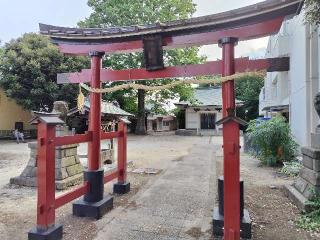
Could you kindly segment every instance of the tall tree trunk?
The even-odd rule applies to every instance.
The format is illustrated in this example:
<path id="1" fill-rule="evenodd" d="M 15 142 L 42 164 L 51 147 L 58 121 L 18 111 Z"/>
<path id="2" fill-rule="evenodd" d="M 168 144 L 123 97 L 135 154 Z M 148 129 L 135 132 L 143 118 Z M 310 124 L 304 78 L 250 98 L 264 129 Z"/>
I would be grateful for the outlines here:
<path id="1" fill-rule="evenodd" d="M 135 133 L 139 135 L 146 135 L 147 133 L 146 129 L 145 116 L 145 90 L 139 89 L 138 90 L 138 110 L 137 123 Z"/>

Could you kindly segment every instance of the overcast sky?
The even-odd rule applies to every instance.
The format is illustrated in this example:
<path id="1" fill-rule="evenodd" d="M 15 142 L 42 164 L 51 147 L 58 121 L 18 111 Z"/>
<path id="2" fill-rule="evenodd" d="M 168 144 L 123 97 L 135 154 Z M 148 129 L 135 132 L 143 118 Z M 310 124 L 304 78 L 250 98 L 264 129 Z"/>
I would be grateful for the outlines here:
<path id="1" fill-rule="evenodd" d="M 86 4 L 88 0 L 0 0 L 0 7 L 1 11 L 0 18 L 0 39 L 3 43 L 8 41 L 13 38 L 17 38 L 26 32 L 37 32 L 39 22 L 55 25 L 68 26 L 75 26 L 79 20 L 81 20 L 90 15 L 90 9 Z M 196 16 L 206 15 L 229 10 L 259 2 L 262 0 L 193 0 L 197 5 L 197 9 Z M 260 57 L 264 56 L 265 49 L 267 45 L 267 38 L 240 43 L 236 49 L 236 56 L 243 56 Z M 221 50 L 216 46 L 206 46 L 201 49 L 201 54 L 207 55 L 211 60 L 214 59 L 221 58 Z"/>

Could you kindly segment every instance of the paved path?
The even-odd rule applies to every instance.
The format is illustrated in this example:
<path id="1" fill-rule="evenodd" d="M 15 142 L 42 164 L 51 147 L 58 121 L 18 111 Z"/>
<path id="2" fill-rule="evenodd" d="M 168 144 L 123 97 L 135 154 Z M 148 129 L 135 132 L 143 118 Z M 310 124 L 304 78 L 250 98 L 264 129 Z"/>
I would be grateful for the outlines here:
<path id="1" fill-rule="evenodd" d="M 116 240 L 171 240 L 206 239 L 210 239 L 211 231 L 211 218 L 215 194 L 215 172 L 214 145 L 209 143 L 209 137 L 204 137 L 200 143 L 196 143 L 191 151 L 188 155 L 176 162 L 172 162 L 172 166 L 167 170 L 153 182 L 143 188 L 130 202 L 127 207 L 120 207 L 107 214 L 103 219 L 98 221 L 97 224 L 99 231 L 96 240 L 105 240 L 109 239 Z"/>

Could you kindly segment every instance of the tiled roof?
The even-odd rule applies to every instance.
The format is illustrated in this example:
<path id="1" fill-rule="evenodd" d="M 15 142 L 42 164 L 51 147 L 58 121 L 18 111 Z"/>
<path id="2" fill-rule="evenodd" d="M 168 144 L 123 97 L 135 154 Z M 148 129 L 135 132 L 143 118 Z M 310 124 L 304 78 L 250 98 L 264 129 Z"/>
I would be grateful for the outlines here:
<path id="1" fill-rule="evenodd" d="M 118 26 L 102 28 L 73 28 L 61 27 L 43 24 L 40 24 L 40 34 L 48 35 L 52 38 L 58 41 L 68 41 L 72 40 L 77 41 L 85 41 L 90 40 L 90 43 L 99 43 L 102 39 L 111 41 L 120 38 L 136 38 L 143 35 L 154 34 L 162 34 L 168 36 L 181 35 L 181 33 L 191 32 L 218 31 L 222 29 L 228 29 L 251 24 L 267 20 L 272 18 L 294 14 L 300 11 L 303 0 L 268 0 L 253 5 L 221 13 L 187 19 L 180 20 L 164 23 L 156 23 L 148 25 L 138 26 Z"/>
<path id="2" fill-rule="evenodd" d="M 150 120 L 155 120 L 159 118 L 161 118 L 163 120 L 167 121 L 174 120 L 175 118 L 175 116 L 169 115 L 151 115 L 153 116 L 148 116 L 147 119 Z"/>
<path id="3" fill-rule="evenodd" d="M 195 106 L 222 106 L 222 88 L 218 87 L 207 87 L 205 88 L 196 88 L 194 93 L 194 97 L 196 101 L 196 103 L 191 105 Z M 192 104 L 189 102 L 183 101 L 185 102 L 180 102 L 175 105 L 190 105 Z M 238 100 L 236 100 L 236 104 L 241 104 L 242 102 Z"/>
<path id="4" fill-rule="evenodd" d="M 101 104 L 101 113 L 105 115 L 123 116 L 135 116 L 132 114 L 127 112 L 120 108 L 116 106 L 112 103 L 104 101 L 102 101 Z M 91 110 L 90 109 L 90 103 L 87 99 L 84 106 L 87 111 Z M 68 113 L 68 115 L 71 115 L 79 111 L 78 110 L 77 108 L 73 108 L 75 109 L 71 109 Z"/>

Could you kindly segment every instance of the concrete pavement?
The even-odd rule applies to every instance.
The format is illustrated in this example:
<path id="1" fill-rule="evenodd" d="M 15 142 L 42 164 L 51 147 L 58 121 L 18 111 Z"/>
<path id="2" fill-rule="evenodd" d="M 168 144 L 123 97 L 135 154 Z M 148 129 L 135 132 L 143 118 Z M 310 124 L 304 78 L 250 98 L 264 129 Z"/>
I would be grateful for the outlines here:
<path id="1" fill-rule="evenodd" d="M 102 219 L 97 221 L 98 233 L 96 240 L 105 240 L 109 239 L 116 240 L 165 240 L 211 239 L 211 230 L 212 212 L 216 192 L 215 159 L 215 152 L 214 145 L 209 143 L 209 137 L 204 137 L 200 140 L 195 138 L 195 143 L 189 154 L 178 161 L 172 162 L 172 165 L 154 181 L 145 186 L 130 200 L 128 205 L 114 209 Z"/>

